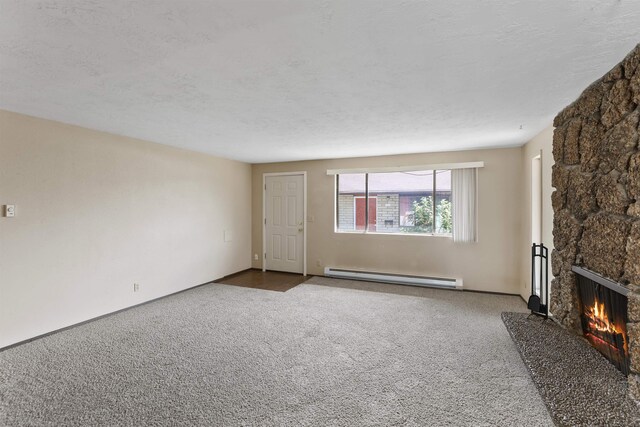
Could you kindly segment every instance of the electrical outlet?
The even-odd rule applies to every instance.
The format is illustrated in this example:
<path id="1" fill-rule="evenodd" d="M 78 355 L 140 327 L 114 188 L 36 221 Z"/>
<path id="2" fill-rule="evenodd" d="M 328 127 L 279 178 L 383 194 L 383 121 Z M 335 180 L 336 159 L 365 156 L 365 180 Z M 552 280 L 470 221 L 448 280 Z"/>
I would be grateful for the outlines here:
<path id="1" fill-rule="evenodd" d="M 318 259 L 316 262 L 316 266 L 319 267 L 323 266 L 322 265 L 322 260 Z"/>
<path id="2" fill-rule="evenodd" d="M 254 254 L 254 260 L 257 261 L 259 260 L 259 256 L 258 254 Z"/>
<path id="3" fill-rule="evenodd" d="M 138 283 L 134 283 L 133 286 L 133 290 L 134 292 L 138 292 L 139 290 L 139 285 Z"/>

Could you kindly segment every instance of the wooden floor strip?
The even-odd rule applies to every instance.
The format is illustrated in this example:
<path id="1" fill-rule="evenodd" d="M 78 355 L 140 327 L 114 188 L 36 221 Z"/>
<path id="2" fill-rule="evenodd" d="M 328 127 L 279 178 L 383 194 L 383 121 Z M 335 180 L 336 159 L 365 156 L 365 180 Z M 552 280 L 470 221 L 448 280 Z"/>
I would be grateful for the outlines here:
<path id="1" fill-rule="evenodd" d="M 274 291 L 285 292 L 291 289 L 309 279 L 310 277 L 299 274 L 269 271 L 264 272 L 260 270 L 256 270 L 252 269 L 217 280 L 216 283 L 226 284 L 229 285 Z"/>

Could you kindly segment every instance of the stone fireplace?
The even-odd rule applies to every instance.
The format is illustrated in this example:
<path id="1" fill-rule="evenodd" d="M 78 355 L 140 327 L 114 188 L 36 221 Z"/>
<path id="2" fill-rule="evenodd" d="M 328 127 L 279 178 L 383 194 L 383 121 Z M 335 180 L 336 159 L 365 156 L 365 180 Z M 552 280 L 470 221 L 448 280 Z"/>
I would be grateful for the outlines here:
<path id="1" fill-rule="evenodd" d="M 616 364 L 622 371 L 628 374 L 629 394 L 640 402 L 640 154 L 639 145 L 640 99 L 640 44 L 627 57 L 599 80 L 588 87 L 577 100 L 558 114 L 554 121 L 553 153 L 555 164 L 553 168 L 552 185 L 556 188 L 552 196 L 554 215 L 554 249 L 552 257 L 551 313 L 561 324 L 586 338 L 604 354 L 608 351 L 600 341 L 611 340 L 605 345 L 615 347 L 615 339 L 627 350 L 627 360 Z M 590 290 L 584 288 L 584 275 L 594 274 L 592 278 L 612 284 Z M 615 295 L 605 296 L 613 288 Z M 610 360 L 618 357 L 612 354 Z"/>

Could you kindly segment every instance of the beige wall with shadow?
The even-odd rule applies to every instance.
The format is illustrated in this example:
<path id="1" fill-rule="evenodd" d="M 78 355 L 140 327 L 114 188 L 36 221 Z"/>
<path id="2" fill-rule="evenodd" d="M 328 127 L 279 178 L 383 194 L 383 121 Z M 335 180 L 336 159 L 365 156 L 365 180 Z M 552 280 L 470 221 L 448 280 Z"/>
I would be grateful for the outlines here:
<path id="1" fill-rule="evenodd" d="M 549 286 L 552 279 L 550 255 L 554 247 L 553 240 L 553 219 L 554 215 L 551 200 L 553 189 L 551 183 L 552 167 L 554 163 L 552 150 L 553 126 L 550 125 L 528 142 L 522 149 L 522 164 L 523 182 L 522 193 L 523 221 L 522 234 L 523 244 L 530 249 L 524 252 L 522 259 L 522 274 L 519 294 L 526 299 L 531 295 L 531 233 L 532 225 L 531 206 L 532 200 L 531 195 L 532 159 L 540 154 L 542 171 L 542 211 L 541 216 L 542 242 L 548 249 L 549 259 L 548 263 L 549 279 Z"/>
<path id="2" fill-rule="evenodd" d="M 261 164 L 252 165 L 252 253 L 262 254 L 262 181 L 264 173 L 302 171 L 308 172 L 308 215 L 306 224 L 308 236 L 308 273 L 321 275 L 325 266 L 372 270 L 386 272 L 462 278 L 466 289 L 519 294 L 521 284 L 523 220 L 522 199 L 523 174 L 522 167 L 522 147 L 509 148 L 376 157 Z M 485 161 L 485 167 L 479 170 L 479 224 L 478 243 L 454 243 L 450 237 L 343 233 L 334 232 L 335 187 L 333 176 L 327 175 L 327 169 L 400 166 L 462 162 Z M 263 263 L 254 260 L 252 266 L 259 269 Z"/>
<path id="3" fill-rule="evenodd" d="M 0 110 L 0 205 L 16 204 L 15 218 L 0 217 L 0 347 L 219 278 L 250 266 L 251 166 L 247 164 Z M 231 241 L 224 241 L 224 230 L 231 231 Z M 139 283 L 139 291 L 133 292 L 133 283 Z"/>

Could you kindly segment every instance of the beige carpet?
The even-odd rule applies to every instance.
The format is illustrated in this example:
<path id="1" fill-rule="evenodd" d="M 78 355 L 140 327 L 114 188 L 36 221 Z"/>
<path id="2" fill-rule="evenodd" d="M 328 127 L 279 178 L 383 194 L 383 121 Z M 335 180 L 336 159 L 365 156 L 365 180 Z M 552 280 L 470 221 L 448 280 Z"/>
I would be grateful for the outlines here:
<path id="1" fill-rule="evenodd" d="M 340 426 L 426 426 L 540 426 L 553 424 L 499 316 L 502 311 L 522 311 L 524 304 L 518 297 L 500 296 L 316 278 L 285 293 L 221 285 L 204 286 L 0 352 L 0 425 L 95 425 Z"/>

